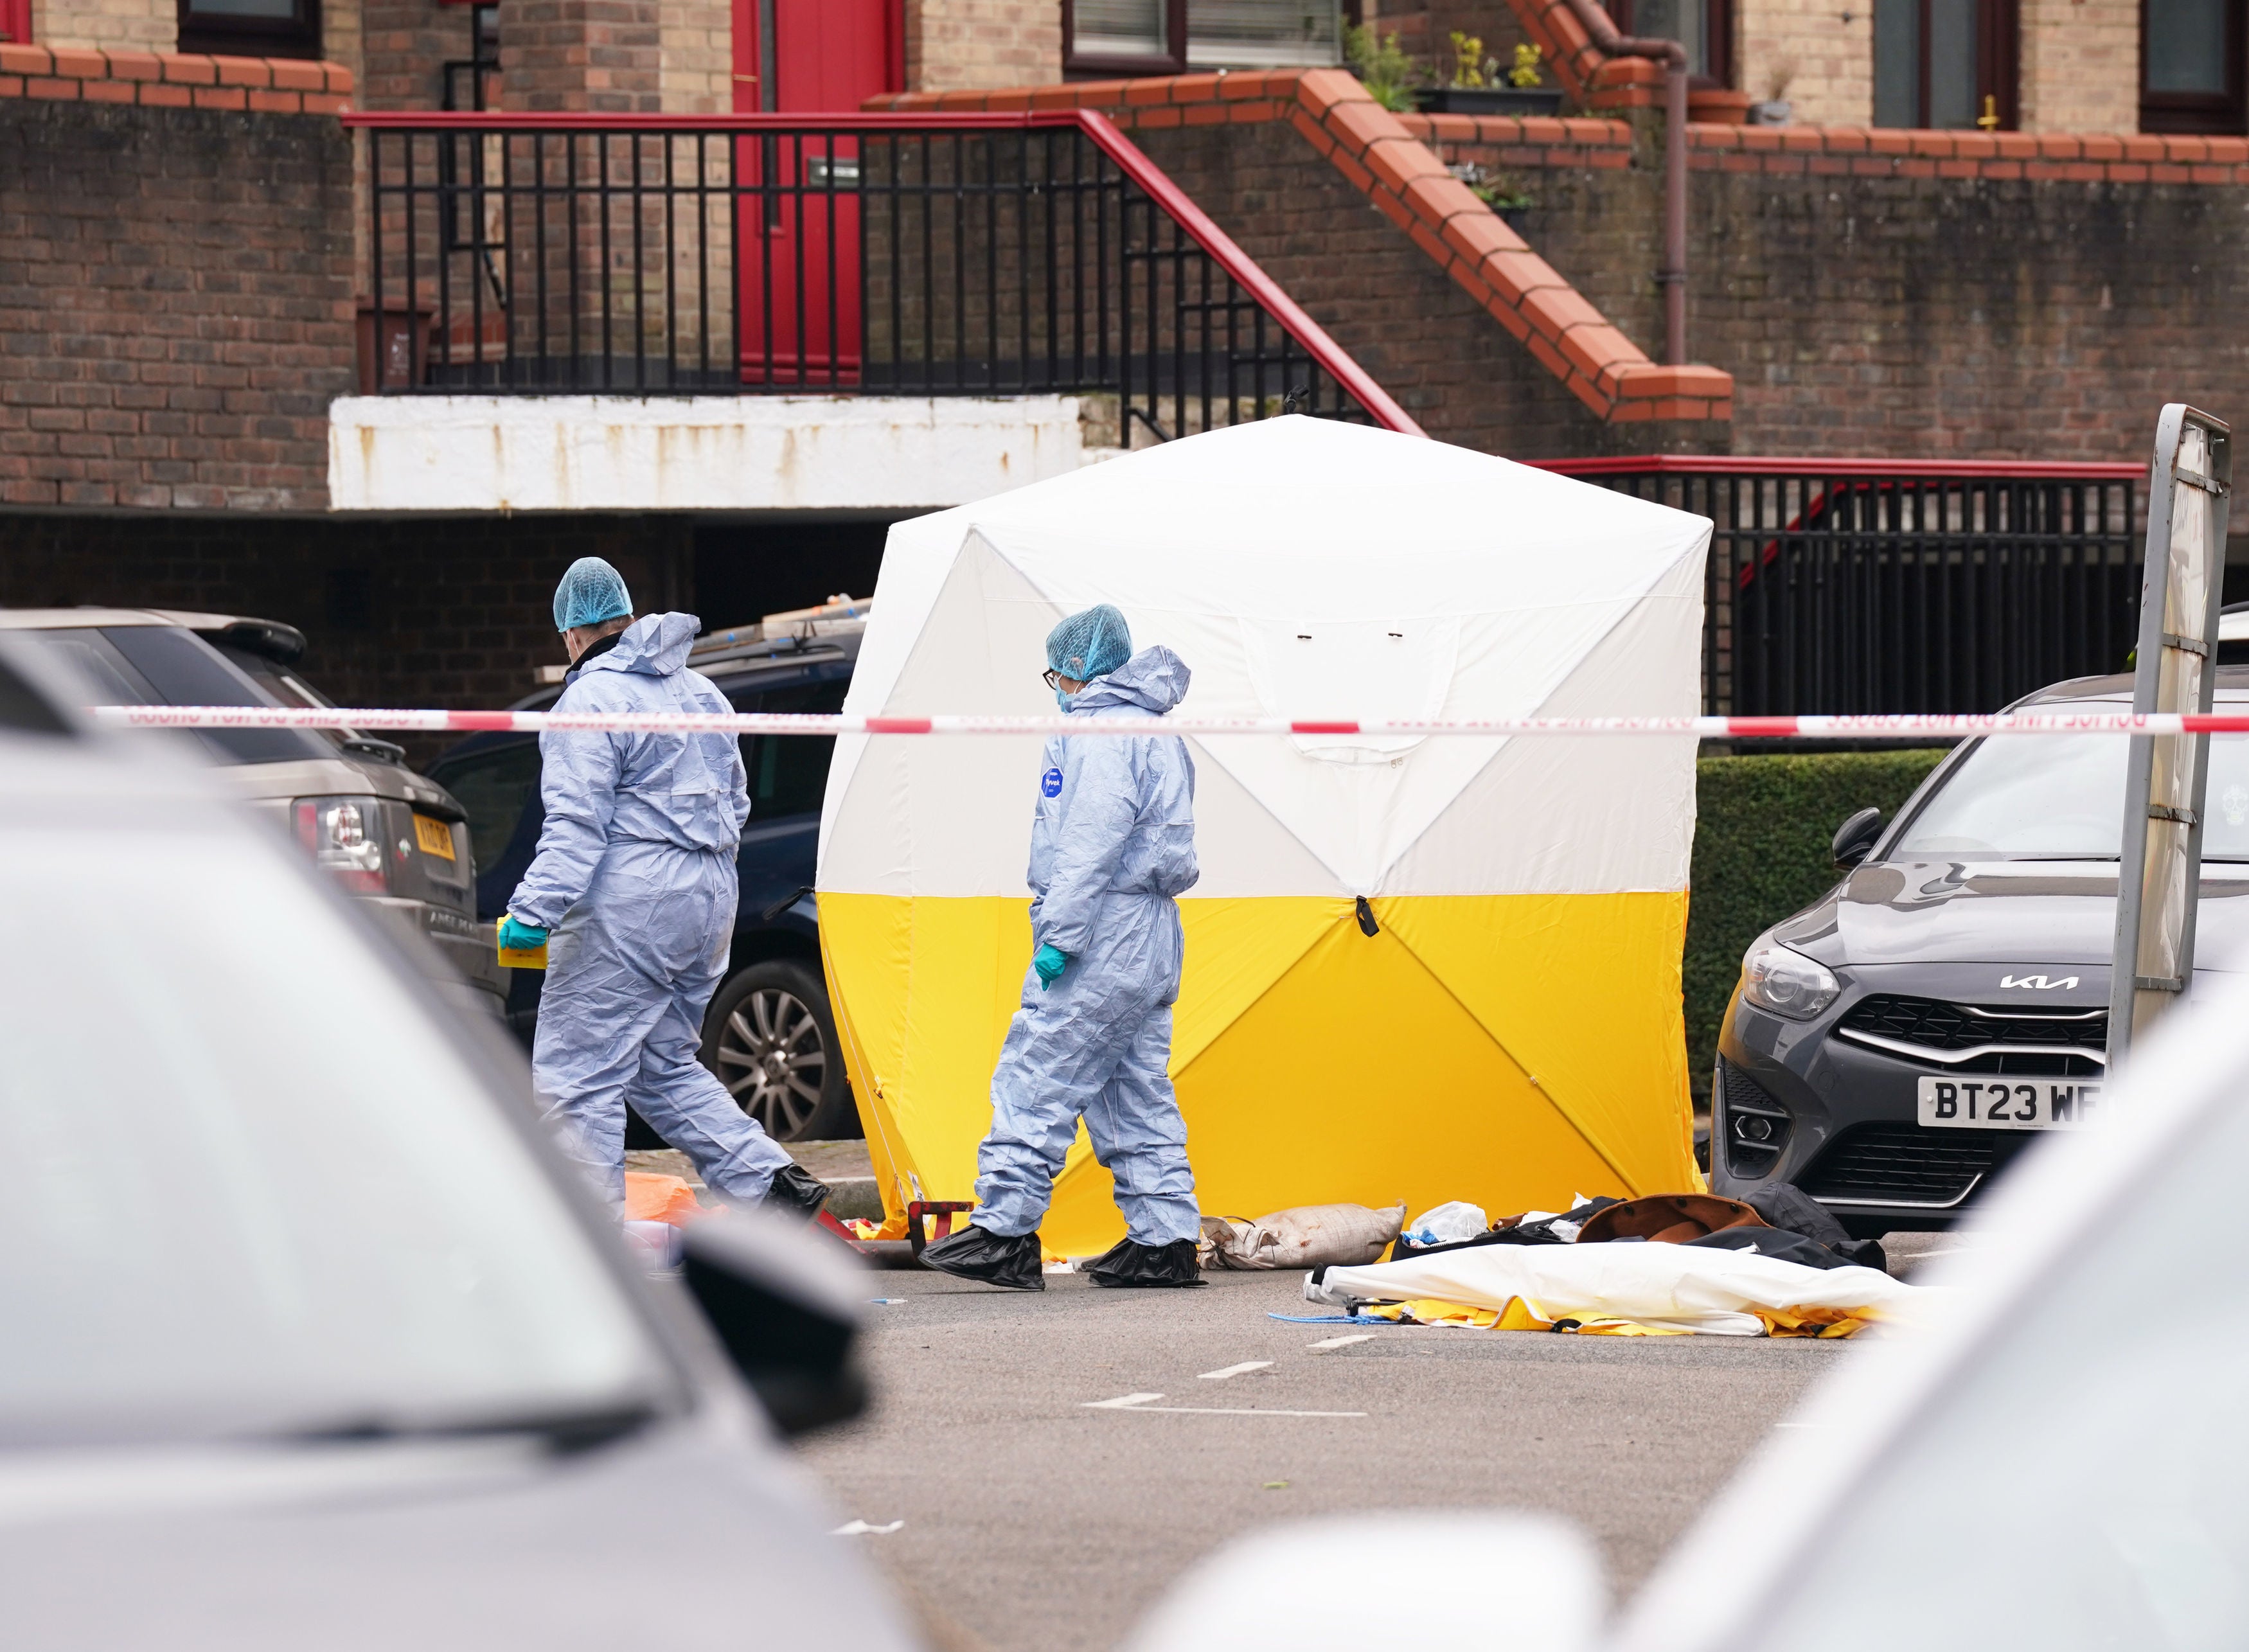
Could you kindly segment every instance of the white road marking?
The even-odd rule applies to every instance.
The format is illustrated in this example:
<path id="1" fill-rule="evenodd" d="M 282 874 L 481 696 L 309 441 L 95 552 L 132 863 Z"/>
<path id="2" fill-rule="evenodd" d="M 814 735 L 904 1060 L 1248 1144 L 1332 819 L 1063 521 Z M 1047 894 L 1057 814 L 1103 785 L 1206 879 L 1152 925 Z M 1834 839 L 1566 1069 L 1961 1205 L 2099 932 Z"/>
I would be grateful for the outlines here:
<path id="1" fill-rule="evenodd" d="M 1374 1339 L 1374 1333 L 1358 1333 L 1338 1336 L 1308 1345 L 1308 1351 L 1317 1352 L 1330 1351 Z"/>
<path id="2" fill-rule="evenodd" d="M 1224 1380 L 1270 1367 L 1274 1362 L 1270 1360 L 1254 1360 L 1241 1362 L 1229 1366 L 1200 1374 L 1200 1380 Z"/>
<path id="3" fill-rule="evenodd" d="M 1147 1403 L 1166 1397 L 1161 1394 L 1133 1394 L 1102 1401 L 1081 1402 L 1083 1408 L 1100 1408 L 1138 1413 L 1269 1416 L 1352 1418 L 1365 1417 L 1365 1412 L 1290 1410 L 1249 1408 L 1165 1407 Z"/>
<path id="4" fill-rule="evenodd" d="M 887 1535 L 900 1531 L 905 1522 L 902 1519 L 882 1525 L 871 1525 L 863 1519 L 856 1518 L 832 1531 L 831 1535 L 844 1536 L 870 1535 Z"/>

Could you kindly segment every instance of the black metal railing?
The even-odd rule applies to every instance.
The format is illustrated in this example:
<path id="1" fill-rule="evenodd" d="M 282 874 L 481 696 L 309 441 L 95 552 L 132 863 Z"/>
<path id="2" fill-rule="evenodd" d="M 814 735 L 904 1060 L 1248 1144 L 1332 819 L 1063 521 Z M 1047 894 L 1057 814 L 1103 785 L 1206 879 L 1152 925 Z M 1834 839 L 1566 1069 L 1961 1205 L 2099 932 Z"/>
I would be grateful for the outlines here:
<path id="1" fill-rule="evenodd" d="M 1105 394 L 1117 397 L 1117 445 L 1295 410 L 1414 430 L 1395 403 L 1108 121 L 1087 111 L 1035 115 L 636 117 L 361 114 L 368 217 L 364 286 L 378 313 L 405 312 L 423 348 L 403 374 L 384 355 L 368 389 L 380 393 L 693 394 L 861 392 L 913 396 Z"/>
<path id="2" fill-rule="evenodd" d="M 2144 470 L 2130 465 L 1668 457 L 1558 462 L 1545 467 L 1712 519 L 1714 528 L 1705 593 L 1704 709 L 1714 715 L 1988 712 L 2060 678 L 2122 671 L 2136 635 Z"/>

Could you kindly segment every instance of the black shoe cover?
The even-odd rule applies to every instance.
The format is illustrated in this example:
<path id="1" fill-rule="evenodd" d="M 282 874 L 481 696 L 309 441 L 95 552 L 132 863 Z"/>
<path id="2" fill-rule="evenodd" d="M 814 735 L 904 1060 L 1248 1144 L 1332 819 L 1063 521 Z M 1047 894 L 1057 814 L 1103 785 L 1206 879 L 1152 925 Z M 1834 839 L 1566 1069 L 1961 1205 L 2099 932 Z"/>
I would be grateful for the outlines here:
<path id="1" fill-rule="evenodd" d="M 1014 1236 L 997 1236 L 969 1222 L 957 1231 L 925 1246 L 919 1256 L 925 1266 L 952 1276 L 1013 1290 L 1043 1291 L 1042 1249 L 1037 1232 Z"/>
<path id="2" fill-rule="evenodd" d="M 793 1162 L 774 1174 L 762 1203 L 762 1208 L 782 1216 L 815 1221 L 832 1192 L 827 1185 Z"/>
<path id="3" fill-rule="evenodd" d="M 1126 1238 L 1085 1269 L 1096 1286 L 1125 1288 L 1189 1288 L 1205 1285 L 1198 1263 L 1198 1245 L 1194 1239 L 1184 1239 L 1162 1246 L 1147 1246 Z"/>

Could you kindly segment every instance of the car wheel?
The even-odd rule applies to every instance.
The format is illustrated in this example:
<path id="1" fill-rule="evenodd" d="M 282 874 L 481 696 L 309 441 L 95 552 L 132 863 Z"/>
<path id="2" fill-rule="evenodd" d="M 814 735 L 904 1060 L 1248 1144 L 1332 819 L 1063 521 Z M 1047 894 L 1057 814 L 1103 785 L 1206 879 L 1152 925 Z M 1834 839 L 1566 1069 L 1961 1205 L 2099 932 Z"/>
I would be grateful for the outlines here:
<path id="1" fill-rule="evenodd" d="M 794 960 L 778 960 L 751 965 L 726 981 L 715 996 L 705 1021 L 702 1059 L 741 1107 L 780 1142 L 821 1139 L 858 1134 L 856 1109 L 837 1044 L 825 987 L 815 971 Z"/>

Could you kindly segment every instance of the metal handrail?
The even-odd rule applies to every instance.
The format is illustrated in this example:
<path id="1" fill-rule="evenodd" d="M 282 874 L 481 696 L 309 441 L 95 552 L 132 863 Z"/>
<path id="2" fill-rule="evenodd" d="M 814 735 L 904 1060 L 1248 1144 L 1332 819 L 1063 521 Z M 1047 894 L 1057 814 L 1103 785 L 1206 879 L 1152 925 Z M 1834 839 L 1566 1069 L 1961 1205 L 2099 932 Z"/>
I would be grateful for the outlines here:
<path id="1" fill-rule="evenodd" d="M 693 115 L 519 113 L 352 112 L 343 116 L 344 126 L 371 134 L 449 139 L 457 145 L 470 135 L 506 141 L 512 134 L 629 139 L 665 135 L 712 139 L 762 138 L 769 147 L 793 139 L 825 139 L 832 160 L 837 141 L 863 136 L 956 138 L 1013 131 L 1076 130 L 1261 313 L 1373 424 L 1405 434 L 1425 434 L 1409 415 L 1223 231 L 1102 114 L 1085 109 L 1023 112 L 769 114 Z M 406 151 L 407 182 L 387 182 L 380 166 L 369 165 L 375 251 L 370 280 L 378 310 L 383 306 L 388 262 L 405 242 L 409 280 L 428 284 L 412 217 L 417 203 L 437 199 L 441 186 L 416 182 L 411 148 Z M 686 192 L 701 200 L 730 191 L 738 200 L 834 200 L 847 190 L 773 183 L 761 176 L 749 182 L 661 186 L 664 199 Z M 1176 311 L 1198 313 L 1206 354 L 1228 300 L 1210 299 L 1207 274 L 1200 300 L 1189 302 L 1177 250 L 1152 249 L 1132 253 L 1119 245 L 1113 256 L 1167 264 L 1175 282 Z M 512 187 L 505 182 L 451 187 L 444 200 L 450 224 L 454 196 L 473 195 L 480 204 L 508 197 Z M 480 339 L 487 326 L 479 288 L 457 307 L 471 311 L 471 331 Z M 731 387 L 745 389 L 849 388 L 802 378 L 786 385 L 770 378 L 765 382 Z M 384 210 L 405 213 L 404 226 L 383 241 Z M 1125 416 L 1163 436 L 1152 414 L 1128 408 Z M 540 390 L 614 387 L 542 383 L 505 387 Z M 959 393 L 993 394 L 989 386 L 963 382 Z M 662 392 L 667 386 L 636 383 L 628 389 Z M 384 391 L 424 388 L 384 382 Z M 584 193 L 594 187 L 574 178 L 568 187 Z M 1240 415 L 1238 407 L 1228 407 L 1227 423 Z M 1144 344 L 1155 349 L 1152 330 Z M 723 388 L 703 381 L 700 389 Z M 631 194 L 627 185 L 609 192 Z M 824 271 L 832 286 L 837 272 Z"/>
<path id="2" fill-rule="evenodd" d="M 2135 463 L 1915 458 L 1819 458 L 1685 454 L 1525 461 L 1532 466 L 1580 478 L 1622 474 L 1797 476 L 1809 474 L 1840 477 L 1989 478 L 2005 479 L 2081 479 L 2133 482 L 2145 478 L 2147 465 Z"/>

